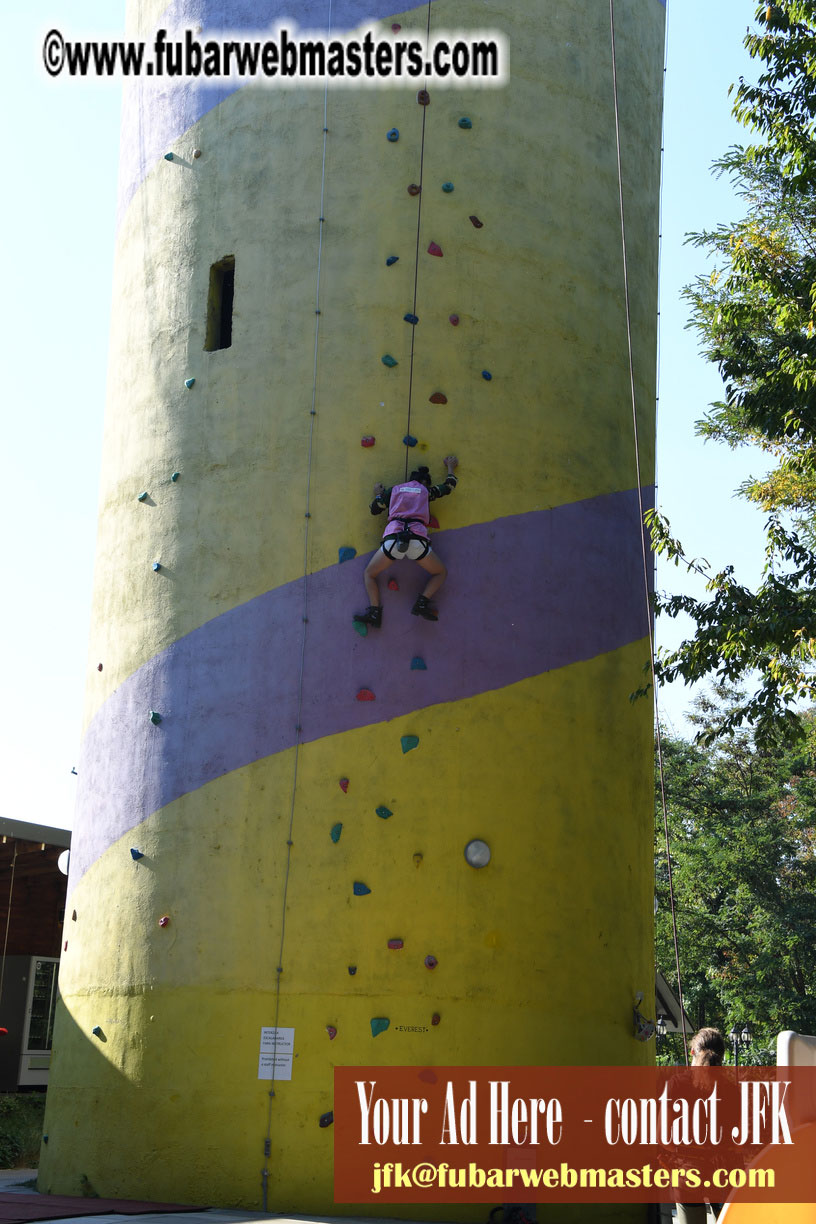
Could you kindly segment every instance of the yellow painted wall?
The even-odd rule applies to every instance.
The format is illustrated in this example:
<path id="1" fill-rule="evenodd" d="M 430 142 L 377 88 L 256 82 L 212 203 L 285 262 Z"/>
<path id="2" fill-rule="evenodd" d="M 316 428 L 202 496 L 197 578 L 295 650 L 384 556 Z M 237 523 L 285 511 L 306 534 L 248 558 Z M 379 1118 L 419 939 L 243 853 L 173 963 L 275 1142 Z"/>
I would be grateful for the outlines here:
<path id="1" fill-rule="evenodd" d="M 652 1054 L 631 1037 L 631 999 L 652 984 L 651 708 L 630 703 L 648 648 L 643 641 L 503 688 L 300 746 L 293 801 L 293 748 L 233 772 L 165 806 L 105 851 L 71 893 L 40 1189 L 77 1194 L 84 1174 L 99 1194 L 259 1207 L 269 1084 L 256 1079 L 259 1029 L 274 1022 L 289 820 L 293 816 L 279 1023 L 297 1030 L 293 1082 L 277 1084 L 271 1112 L 270 1210 L 332 1212 L 332 1132 L 316 1122 L 331 1107 L 333 1063 L 638 1063 Z M 156 160 L 126 211 L 119 235 L 86 720 L 142 665 L 194 628 L 304 573 L 334 565 L 342 543 L 367 552 L 379 536 L 366 508 L 373 481 L 403 474 L 406 413 L 417 206 L 405 187 L 417 178 L 421 113 L 413 90 L 329 92 L 317 374 L 313 382 L 323 129 L 323 92 L 241 89 L 198 122 L 172 146 L 182 161 Z M 436 240 L 445 258 L 420 257 L 411 427 L 436 475 L 441 454 L 459 451 L 461 486 L 439 513 L 445 528 L 463 527 L 632 488 L 636 485 L 622 280 L 607 6 L 591 0 L 544 6 L 537 0 L 496 1 L 478 8 L 478 28 L 501 28 L 511 44 L 511 79 L 503 91 L 432 91 L 426 129 L 420 253 Z M 652 473 L 659 124 L 664 9 L 658 0 L 618 0 L 616 14 L 636 380 L 645 484 Z M 203 353 L 209 265 L 228 253 L 237 257 L 232 349 Z M 468 29 L 476 18 L 466 0 L 435 0 L 436 28 Z M 494 861 L 482 872 L 464 866 L 463 844 L 478 835 L 490 842 Z M 484 1208 L 411 1207 L 389 1214 L 482 1220 Z M 484 574 L 485 618 L 496 618 L 490 573 Z M 390 1030 L 372 1040 L 369 1017 L 390 1016 Z M 399 735 L 419 734 L 421 750 L 402 755 Z M 424 28 L 425 8 L 394 19 Z M 371 896 L 351 897 L 351 880 L 367 881 Z M 444 408 L 426 403 L 435 389 L 449 396 Z M 584 1209 L 577 1218 L 607 1219 L 603 1209 Z M 387 371 L 379 357 L 389 351 L 401 364 Z M 378 803 L 394 809 L 389 822 L 374 815 Z M 327 835 L 342 820 L 339 844 Z"/>

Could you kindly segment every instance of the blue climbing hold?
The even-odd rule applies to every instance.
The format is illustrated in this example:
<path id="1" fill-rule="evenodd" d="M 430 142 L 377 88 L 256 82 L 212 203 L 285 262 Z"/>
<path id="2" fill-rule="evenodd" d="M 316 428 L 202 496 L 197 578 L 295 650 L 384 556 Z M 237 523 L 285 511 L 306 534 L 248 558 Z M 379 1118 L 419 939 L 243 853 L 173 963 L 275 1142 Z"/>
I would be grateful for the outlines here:
<path id="1" fill-rule="evenodd" d="M 320 1128 L 326 1128 L 332 1125 L 334 1120 L 333 1115 L 333 1111 L 330 1111 L 320 1116 L 319 1123 Z"/>
<path id="2" fill-rule="evenodd" d="M 390 818 L 394 813 L 384 805 L 381 805 L 376 808 L 376 814 L 382 819 L 386 819 Z"/>
<path id="3" fill-rule="evenodd" d="M 450 193 L 454 191 L 454 184 L 449 181 L 442 184 L 442 190 L 446 193 Z"/>
<path id="4" fill-rule="evenodd" d="M 487 370 L 483 370 L 482 375 L 483 379 L 487 381 L 492 381 L 492 374 Z"/>
<path id="5" fill-rule="evenodd" d="M 335 844 L 339 841 L 343 827 L 342 822 L 338 822 L 331 828 L 330 835 L 331 839 Z"/>
<path id="6" fill-rule="evenodd" d="M 353 966 L 348 966 L 348 975 L 352 976 L 356 975 L 357 971 L 357 966 L 355 965 Z"/>
<path id="7" fill-rule="evenodd" d="M 414 735 L 405 735 L 407 736 L 402 736 L 400 740 L 403 754 L 404 754 L 416 748 L 419 743 L 419 738 Z"/>
<path id="8" fill-rule="evenodd" d="M 380 1017 L 374 1017 L 370 1021 L 372 1037 L 375 1037 L 388 1029 L 390 1025 L 390 1021 L 388 1018 Z"/>
<path id="9" fill-rule="evenodd" d="M 157 561 L 152 564 L 152 568 L 155 572 L 159 572 L 162 568 L 160 562 Z"/>
<path id="10" fill-rule="evenodd" d="M 387 354 L 382 356 L 381 360 L 383 364 L 390 368 L 394 367 L 399 363 L 389 354 Z"/>
<path id="11" fill-rule="evenodd" d="M 95 1025 L 92 1030 L 93 1035 L 101 1038 L 103 1035 L 103 1030 L 99 1025 Z"/>
<path id="12" fill-rule="evenodd" d="M 353 627 L 360 637 L 366 637 L 368 632 L 368 625 L 359 621 L 353 620 Z"/>
<path id="13" fill-rule="evenodd" d="M 389 267 L 398 262 L 399 258 L 398 256 L 392 255 L 387 258 L 386 263 Z"/>
<path id="14" fill-rule="evenodd" d="M 370 894 L 371 890 L 368 886 L 361 882 L 354 882 L 353 887 L 353 892 L 355 896 L 362 896 Z"/>
<path id="15" fill-rule="evenodd" d="M 194 377 L 185 380 L 185 387 L 190 390 L 196 381 Z"/>
<path id="16" fill-rule="evenodd" d="M 352 559 L 356 556 L 356 549 L 349 546 L 341 546 L 338 551 L 339 559 L 339 563 L 342 563 Z"/>
<path id="17" fill-rule="evenodd" d="M 463 129 L 471 129 L 473 125 L 471 119 L 467 117 L 461 117 L 458 122 L 458 126 Z"/>
<path id="18" fill-rule="evenodd" d="M 427 670 L 427 666 L 423 658 L 419 656 L 414 656 L 411 661 L 411 670 Z"/>
<path id="19" fill-rule="evenodd" d="M 135 848 L 130 848 L 130 853 L 133 860 L 136 861 L 144 857 L 144 853 Z"/>
<path id="20" fill-rule="evenodd" d="M 415 447 L 417 444 L 417 438 L 411 435 L 406 435 L 403 439 L 403 444 L 409 447 Z"/>
<path id="21" fill-rule="evenodd" d="M 412 325 L 418 324 L 419 320 L 418 316 L 407 312 L 404 316 L 404 320 Z"/>
<path id="22" fill-rule="evenodd" d="M 393 128 L 388 131 L 387 136 L 388 141 L 393 143 L 399 141 L 399 132 L 397 128 Z"/>

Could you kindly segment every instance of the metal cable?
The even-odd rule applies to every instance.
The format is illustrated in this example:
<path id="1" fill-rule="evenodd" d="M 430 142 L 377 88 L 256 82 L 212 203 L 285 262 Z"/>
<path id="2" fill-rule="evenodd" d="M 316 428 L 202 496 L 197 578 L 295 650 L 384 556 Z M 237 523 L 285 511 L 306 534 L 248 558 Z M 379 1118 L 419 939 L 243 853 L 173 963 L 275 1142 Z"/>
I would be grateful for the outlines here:
<path id="1" fill-rule="evenodd" d="M 623 190 L 614 8 L 614 0 L 609 0 L 610 27 L 618 186 L 629 377 L 632 411 L 636 476 L 644 585 L 646 603 L 651 675 L 653 695 L 660 788 L 667 862 L 673 938 L 680 1008 L 680 1022 L 686 1065 L 689 1062 L 682 985 L 666 799 L 662 740 L 658 708 L 658 689 L 655 671 L 655 649 L 649 581 L 648 551 L 645 530 L 636 393 L 635 389 L 625 212 Z"/>
<path id="2" fill-rule="evenodd" d="M 267 1115 L 267 1128 L 262 1175 L 263 1209 L 267 1210 L 269 1167 L 271 1148 L 272 1103 L 275 1096 L 274 1090 L 280 1008 L 286 921 L 286 908 L 291 861 L 298 775 L 306 643 L 308 627 L 308 587 L 310 528 L 310 501 L 319 355 L 321 274 L 323 243 L 327 141 L 328 129 L 328 82 L 324 88 L 321 181 L 315 295 L 315 313 L 313 375 L 308 442 L 305 504 L 302 599 L 302 627 L 297 696 L 294 752 L 290 808 L 286 848 L 286 861 L 281 908 L 281 931 L 276 975 L 274 1029 L 272 1052 L 272 1072 Z M 328 1 L 328 33 L 330 37 L 332 27 L 332 0 Z"/>
<path id="3" fill-rule="evenodd" d="M 9 888 L 8 906 L 3 946 L 2 961 L 0 964 L 0 1005 L 2 1002 L 2 998 L 7 949 L 9 934 L 12 905 L 13 891 L 15 878 L 16 862 L 18 854 L 18 847 L 15 839 Z"/>

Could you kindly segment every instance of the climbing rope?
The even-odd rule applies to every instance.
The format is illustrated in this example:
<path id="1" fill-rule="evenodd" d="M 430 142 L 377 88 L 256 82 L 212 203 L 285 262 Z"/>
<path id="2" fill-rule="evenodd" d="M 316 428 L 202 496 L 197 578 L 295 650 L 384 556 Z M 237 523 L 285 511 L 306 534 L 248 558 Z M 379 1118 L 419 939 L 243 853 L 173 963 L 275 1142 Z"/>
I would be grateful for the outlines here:
<path id="1" fill-rule="evenodd" d="M 421 190 L 417 198 L 418 202 L 415 259 L 412 314 L 416 318 L 421 231 L 425 142 L 428 105 L 422 105 L 422 119 L 420 153 L 419 184 Z M 406 438 L 411 435 L 411 415 L 416 324 L 411 325 L 411 346 L 409 362 L 409 375 Z M 431 17 L 431 6 L 432 0 L 428 0 L 426 27 L 426 64 L 428 60 L 428 50 L 430 39 Z M 405 480 L 408 476 L 409 460 L 409 447 L 406 442 L 405 455 Z M 427 90 L 427 78 L 422 89 Z"/>
<path id="2" fill-rule="evenodd" d="M 286 924 L 286 910 L 292 851 L 301 736 L 301 724 L 306 643 L 308 627 L 308 586 L 310 531 L 310 501 L 315 419 L 316 413 L 321 306 L 321 273 L 323 245 L 326 166 L 328 123 L 328 82 L 324 89 L 321 176 L 315 291 L 315 312 L 313 370 L 308 439 L 305 505 L 302 598 L 302 625 L 296 710 L 295 739 L 293 757 L 292 779 L 281 912 L 280 940 L 276 971 L 274 1023 L 272 1050 L 272 1071 L 267 1114 L 267 1127 L 264 1145 L 264 1166 L 262 1173 L 263 1211 L 268 1210 L 269 1161 L 271 1154 L 272 1103 L 275 1097 L 275 1081 Z M 333 19 L 332 6 L 334 0 L 328 0 L 328 35 L 331 35 Z"/>
<path id="3" fill-rule="evenodd" d="M 683 1039 L 685 1062 L 689 1063 L 680 961 L 665 787 L 663 752 L 658 706 L 658 690 L 655 668 L 655 649 L 649 581 L 648 547 L 646 540 L 640 457 L 640 446 L 634 371 L 625 210 L 623 191 L 614 7 L 614 0 L 609 0 L 611 50 L 619 205 L 629 380 L 632 411 L 637 495 L 649 645 L 650 670 L 653 692 L 658 764 L 671 913 L 673 940 L 680 1009 L 680 1027 Z"/>
<path id="4" fill-rule="evenodd" d="M 6 958 L 12 908 L 12 903 L 18 847 L 15 840 L 9 885 L 8 904 L 3 947 L 2 960 L 0 963 L 0 1006 L 2 1003 L 2 999 Z"/>

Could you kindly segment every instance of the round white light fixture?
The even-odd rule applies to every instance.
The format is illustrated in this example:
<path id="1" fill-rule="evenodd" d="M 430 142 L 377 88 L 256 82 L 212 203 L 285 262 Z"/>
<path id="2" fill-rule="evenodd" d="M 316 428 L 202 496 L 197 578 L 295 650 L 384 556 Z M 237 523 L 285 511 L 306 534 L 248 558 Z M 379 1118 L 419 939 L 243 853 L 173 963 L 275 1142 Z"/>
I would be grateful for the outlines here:
<path id="1" fill-rule="evenodd" d="M 70 850 L 66 849 L 58 856 L 57 865 L 61 873 L 67 876 L 69 870 Z"/>
<path id="2" fill-rule="evenodd" d="M 487 866 L 491 858 L 491 852 L 489 847 L 486 842 L 478 839 L 474 839 L 467 844 L 464 850 L 464 855 L 467 862 L 472 868 L 481 868 Z"/>

